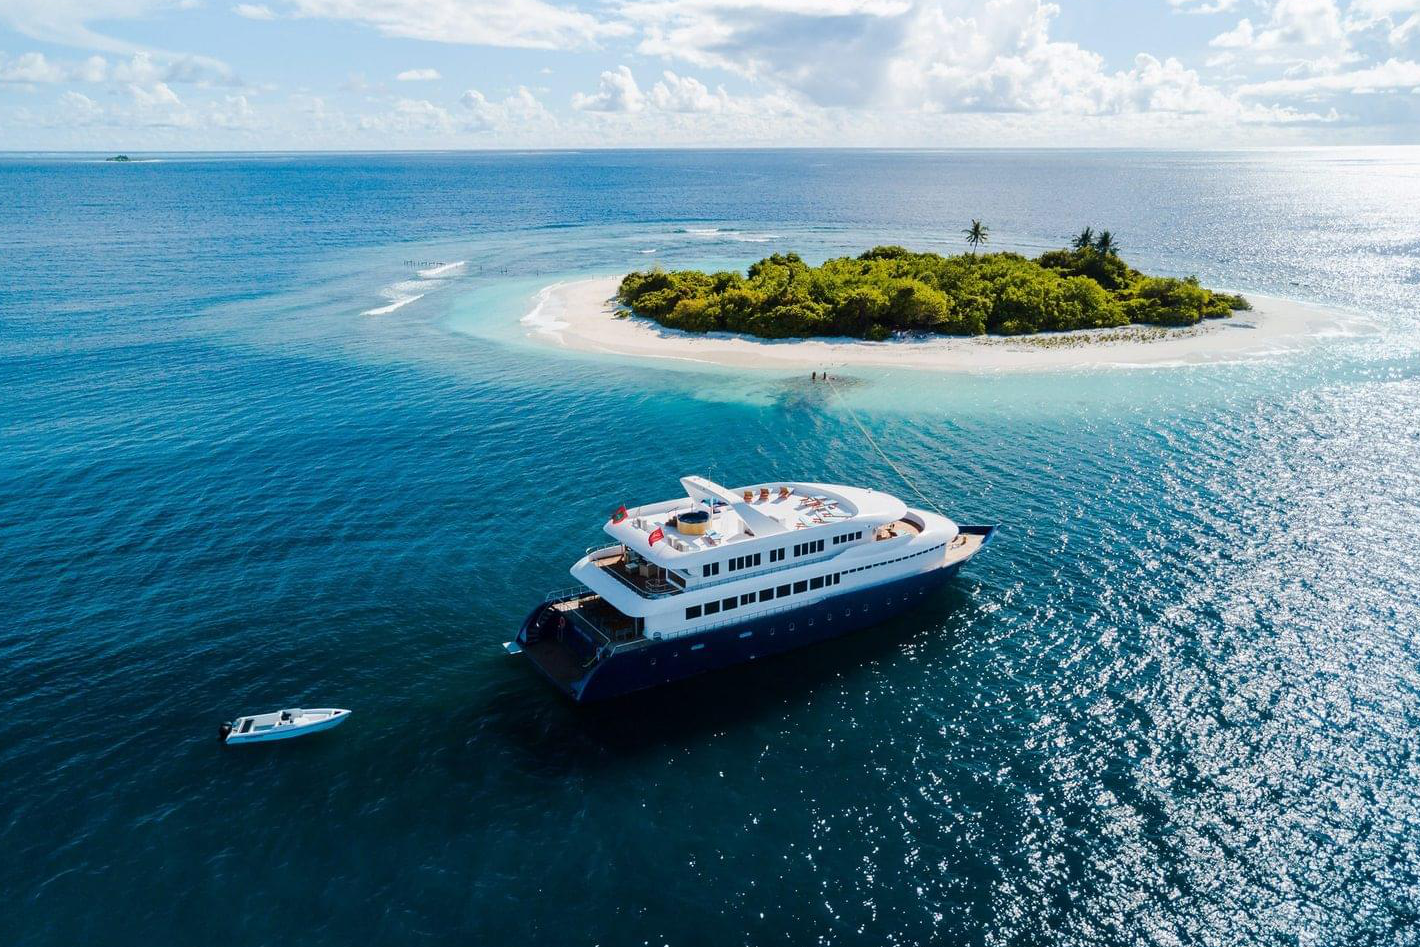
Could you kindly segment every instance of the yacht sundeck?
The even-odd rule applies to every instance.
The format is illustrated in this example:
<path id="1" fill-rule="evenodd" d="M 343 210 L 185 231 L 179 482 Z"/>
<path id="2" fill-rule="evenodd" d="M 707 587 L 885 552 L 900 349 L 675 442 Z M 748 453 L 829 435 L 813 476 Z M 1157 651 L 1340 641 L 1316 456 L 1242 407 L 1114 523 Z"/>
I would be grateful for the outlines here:
<path id="1" fill-rule="evenodd" d="M 730 490 L 698 476 L 681 478 L 686 497 L 630 509 L 620 508 L 603 527 L 614 543 L 590 549 L 570 570 L 578 586 L 551 594 L 529 614 L 507 651 L 524 654 L 562 691 L 578 703 L 612 697 L 798 647 L 884 621 L 921 601 L 930 588 L 950 578 L 992 539 L 996 526 L 961 526 L 939 514 L 909 508 L 896 497 L 875 490 L 816 483 L 770 482 Z"/>

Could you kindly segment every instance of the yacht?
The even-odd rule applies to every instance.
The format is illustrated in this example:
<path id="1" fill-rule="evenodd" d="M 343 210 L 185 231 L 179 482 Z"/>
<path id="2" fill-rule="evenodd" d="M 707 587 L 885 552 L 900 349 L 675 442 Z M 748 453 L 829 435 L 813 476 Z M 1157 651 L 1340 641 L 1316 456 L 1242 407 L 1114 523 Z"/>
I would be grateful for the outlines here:
<path id="1" fill-rule="evenodd" d="M 609 698 L 774 654 L 879 623 L 921 603 L 931 589 L 950 578 L 990 542 L 997 527 L 960 525 L 939 514 L 911 508 L 895 496 L 872 489 L 807 482 L 773 482 L 728 489 L 697 475 L 681 478 L 685 497 L 633 508 L 619 507 L 603 528 L 613 542 L 591 548 L 570 570 L 576 586 L 552 593 L 529 613 L 508 652 L 525 656 L 560 690 L 577 703 Z"/>

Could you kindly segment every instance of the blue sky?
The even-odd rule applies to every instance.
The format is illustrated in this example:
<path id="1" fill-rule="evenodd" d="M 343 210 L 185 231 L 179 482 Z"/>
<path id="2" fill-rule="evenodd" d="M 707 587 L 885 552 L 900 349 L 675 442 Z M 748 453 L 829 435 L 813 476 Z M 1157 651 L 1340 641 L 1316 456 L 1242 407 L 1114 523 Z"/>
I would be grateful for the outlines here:
<path id="1" fill-rule="evenodd" d="M 0 0 L 0 149 L 164 150 L 169 149 L 361 149 L 634 146 L 1136 146 L 1195 147 L 1420 143 L 1420 0 L 778 0 L 259 0 Z"/>

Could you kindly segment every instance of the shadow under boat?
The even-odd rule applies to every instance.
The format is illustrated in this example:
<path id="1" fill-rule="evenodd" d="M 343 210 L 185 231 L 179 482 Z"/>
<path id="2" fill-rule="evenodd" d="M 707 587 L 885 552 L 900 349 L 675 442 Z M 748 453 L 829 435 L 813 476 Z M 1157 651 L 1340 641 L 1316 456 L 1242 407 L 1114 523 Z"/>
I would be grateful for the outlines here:
<path id="1" fill-rule="evenodd" d="M 589 704 L 574 704 L 550 692 L 531 675 L 526 689 L 518 688 L 516 712 L 509 712 L 509 693 L 491 696 L 483 729 L 499 731 L 506 742 L 533 756 L 532 764 L 572 768 L 601 761 L 635 757 L 670 742 L 692 741 L 722 730 L 739 727 L 808 701 L 831 682 L 868 674 L 873 663 L 901 654 L 903 645 L 922 636 L 929 613 L 943 618 L 943 633 L 923 638 L 935 648 L 951 646 L 962 628 L 972 600 L 966 589 L 947 585 L 915 611 L 844 636 L 641 691 Z"/>

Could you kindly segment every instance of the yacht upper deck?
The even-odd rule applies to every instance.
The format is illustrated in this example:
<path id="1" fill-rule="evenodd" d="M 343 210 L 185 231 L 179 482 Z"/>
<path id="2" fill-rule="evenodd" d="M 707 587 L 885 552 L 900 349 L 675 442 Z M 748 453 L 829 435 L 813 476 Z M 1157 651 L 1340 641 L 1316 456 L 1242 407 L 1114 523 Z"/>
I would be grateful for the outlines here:
<path id="1" fill-rule="evenodd" d="M 728 489 L 700 477 L 683 477 L 687 497 L 620 511 L 604 528 L 612 538 L 661 565 L 679 568 L 692 567 L 697 560 L 723 554 L 724 548 L 764 540 L 781 544 L 791 535 L 805 537 L 840 526 L 862 525 L 870 531 L 902 519 L 907 506 L 893 496 L 873 490 L 817 483 L 781 481 Z"/>

